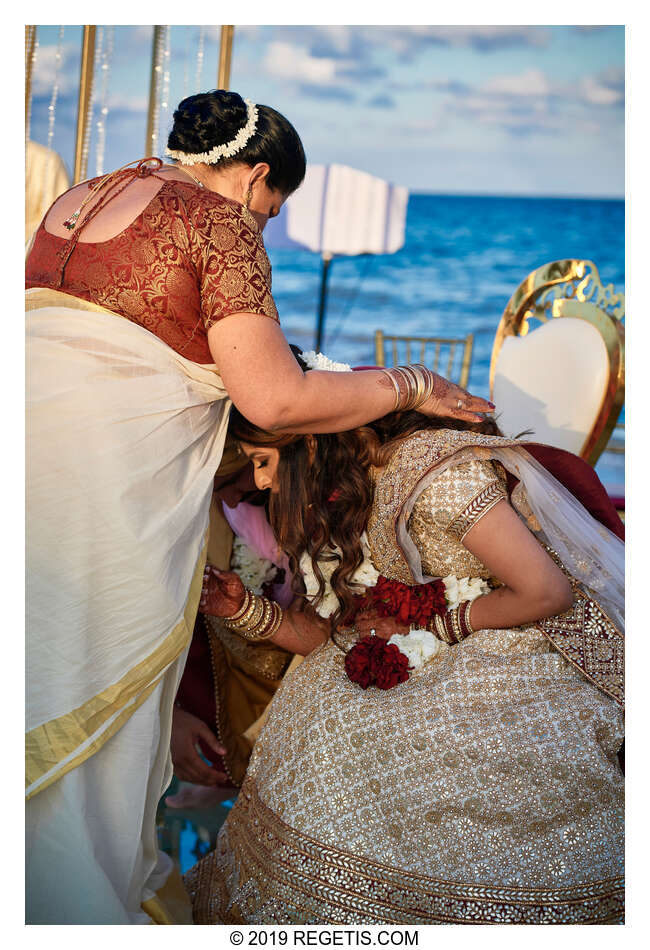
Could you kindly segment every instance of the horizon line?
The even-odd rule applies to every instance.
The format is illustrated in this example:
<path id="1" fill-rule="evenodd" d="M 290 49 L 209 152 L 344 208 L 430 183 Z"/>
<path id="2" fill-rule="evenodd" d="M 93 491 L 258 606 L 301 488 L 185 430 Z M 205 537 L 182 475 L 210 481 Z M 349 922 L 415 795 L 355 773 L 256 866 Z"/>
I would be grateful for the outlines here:
<path id="1" fill-rule="evenodd" d="M 518 198 L 566 200 L 588 200 L 621 201 L 625 202 L 627 196 L 606 194 L 601 195 L 595 194 L 557 193 L 496 192 L 485 191 L 481 192 L 465 191 L 438 191 L 407 189 L 410 195 L 440 197 L 475 197 L 498 198 Z"/>

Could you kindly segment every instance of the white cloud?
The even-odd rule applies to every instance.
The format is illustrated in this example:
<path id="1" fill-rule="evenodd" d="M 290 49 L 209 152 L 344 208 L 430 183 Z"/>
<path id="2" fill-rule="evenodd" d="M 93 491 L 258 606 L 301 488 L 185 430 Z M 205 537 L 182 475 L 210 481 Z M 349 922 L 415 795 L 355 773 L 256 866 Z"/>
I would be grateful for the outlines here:
<path id="1" fill-rule="evenodd" d="M 57 44 L 47 46 L 39 45 L 36 55 L 32 77 L 32 96 L 51 96 L 57 72 Z M 79 57 L 78 48 L 71 44 L 62 44 L 61 57 L 58 69 L 59 94 L 63 96 L 76 88 L 78 80 L 74 75 L 74 70 L 70 69 L 69 62 L 72 57 Z"/>
<path id="2" fill-rule="evenodd" d="M 502 75 L 493 77 L 482 86 L 482 91 L 487 94 L 518 96 L 545 96 L 551 93 L 551 85 L 545 74 L 541 70 L 532 68 L 520 74 Z"/>
<path id="3" fill-rule="evenodd" d="M 271 42 L 269 46 L 262 65 L 273 75 L 282 78 L 311 83 L 320 83 L 333 81 L 335 77 L 337 62 L 332 59 L 312 56 L 303 48 L 284 42 Z"/>
<path id="4" fill-rule="evenodd" d="M 139 114 L 147 111 L 148 107 L 148 98 L 145 96 L 133 96 L 122 93 L 109 93 L 107 105 L 110 111 L 120 111 L 126 113 L 130 113 Z"/>
<path id="5" fill-rule="evenodd" d="M 624 99 L 624 91 L 617 85 L 611 84 L 598 77 L 585 77 L 579 85 L 578 90 L 580 97 L 586 102 L 595 105 L 600 105 L 607 106 L 622 103 Z"/>

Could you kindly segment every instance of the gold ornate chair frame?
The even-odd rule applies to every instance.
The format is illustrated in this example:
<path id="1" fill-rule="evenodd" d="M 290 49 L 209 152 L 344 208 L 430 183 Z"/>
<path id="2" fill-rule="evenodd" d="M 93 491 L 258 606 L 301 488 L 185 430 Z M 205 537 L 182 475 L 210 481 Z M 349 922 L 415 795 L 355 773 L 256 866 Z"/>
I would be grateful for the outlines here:
<path id="1" fill-rule="evenodd" d="M 492 353 L 490 371 L 490 393 L 492 397 L 498 356 L 506 336 L 524 336 L 532 329 L 531 322 L 545 323 L 550 319 L 569 317 L 585 320 L 598 330 L 605 344 L 609 360 L 609 378 L 598 415 L 580 453 L 590 464 L 594 465 L 610 439 L 623 405 L 625 380 L 624 359 L 625 354 L 623 318 L 625 311 L 625 295 L 615 292 L 612 284 L 602 285 L 596 266 L 589 260 L 568 259 L 551 262 L 533 271 L 518 287 L 506 307 L 496 332 Z"/>
<path id="2" fill-rule="evenodd" d="M 406 343 L 406 362 L 412 362 L 411 346 L 419 344 L 420 354 L 418 361 L 427 365 L 435 372 L 440 372 L 438 365 L 440 361 L 441 347 L 450 347 L 446 371 L 442 372 L 447 378 L 452 379 L 453 365 L 457 347 L 463 346 L 461 366 L 459 377 L 457 381 L 462 388 L 466 388 L 468 383 L 474 340 L 474 334 L 470 333 L 464 338 L 449 338 L 441 337 L 385 335 L 379 328 L 375 333 L 375 362 L 377 366 L 386 366 L 386 345 L 391 344 L 393 365 L 397 365 L 398 361 L 397 349 L 399 343 Z M 425 357 L 426 347 L 431 344 L 435 345 L 433 363 L 426 363 Z"/>

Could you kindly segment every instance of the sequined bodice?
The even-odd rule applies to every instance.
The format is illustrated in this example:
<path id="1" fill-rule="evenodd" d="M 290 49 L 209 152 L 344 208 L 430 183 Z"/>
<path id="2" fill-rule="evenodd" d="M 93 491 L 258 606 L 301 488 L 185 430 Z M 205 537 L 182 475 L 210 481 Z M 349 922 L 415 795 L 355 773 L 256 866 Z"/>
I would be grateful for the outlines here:
<path id="1" fill-rule="evenodd" d="M 433 577 L 443 577 L 454 573 L 457 577 L 478 576 L 489 579 L 491 572 L 461 543 L 467 532 L 496 504 L 507 497 L 505 473 L 498 463 L 476 458 L 452 464 L 437 474 L 431 467 L 438 449 L 442 459 L 456 436 L 469 434 L 445 430 L 417 432 L 399 448 L 384 470 L 377 475 L 375 501 L 369 522 L 368 533 L 375 564 L 385 575 L 406 582 L 411 582 L 407 565 L 397 539 L 397 531 L 400 512 L 413 491 L 417 494 L 407 526 L 408 534 L 420 554 L 423 574 Z M 425 477 L 428 485 L 417 495 L 418 482 Z"/>
<path id="2" fill-rule="evenodd" d="M 422 561 L 423 573 L 433 577 L 454 574 L 459 577 L 476 576 L 488 578 L 491 572 L 462 544 L 461 537 L 498 501 L 507 497 L 504 478 L 498 473 L 495 464 L 486 461 L 474 460 L 449 468 L 439 475 L 431 485 L 423 491 L 416 501 L 408 526 L 410 536 L 418 548 Z"/>

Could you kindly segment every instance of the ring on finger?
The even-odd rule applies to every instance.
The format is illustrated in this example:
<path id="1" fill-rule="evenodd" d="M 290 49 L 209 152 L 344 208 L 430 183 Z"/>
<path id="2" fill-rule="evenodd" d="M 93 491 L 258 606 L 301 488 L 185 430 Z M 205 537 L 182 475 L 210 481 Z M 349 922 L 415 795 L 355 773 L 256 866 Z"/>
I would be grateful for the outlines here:
<path id="1" fill-rule="evenodd" d="M 376 630 L 373 626 L 373 628 L 370 628 L 370 636 L 375 636 L 376 634 Z"/>
<path id="2" fill-rule="evenodd" d="M 459 409 L 460 410 L 463 406 L 464 405 L 463 400 L 459 399 L 458 398 L 457 405 L 457 409 Z"/>

